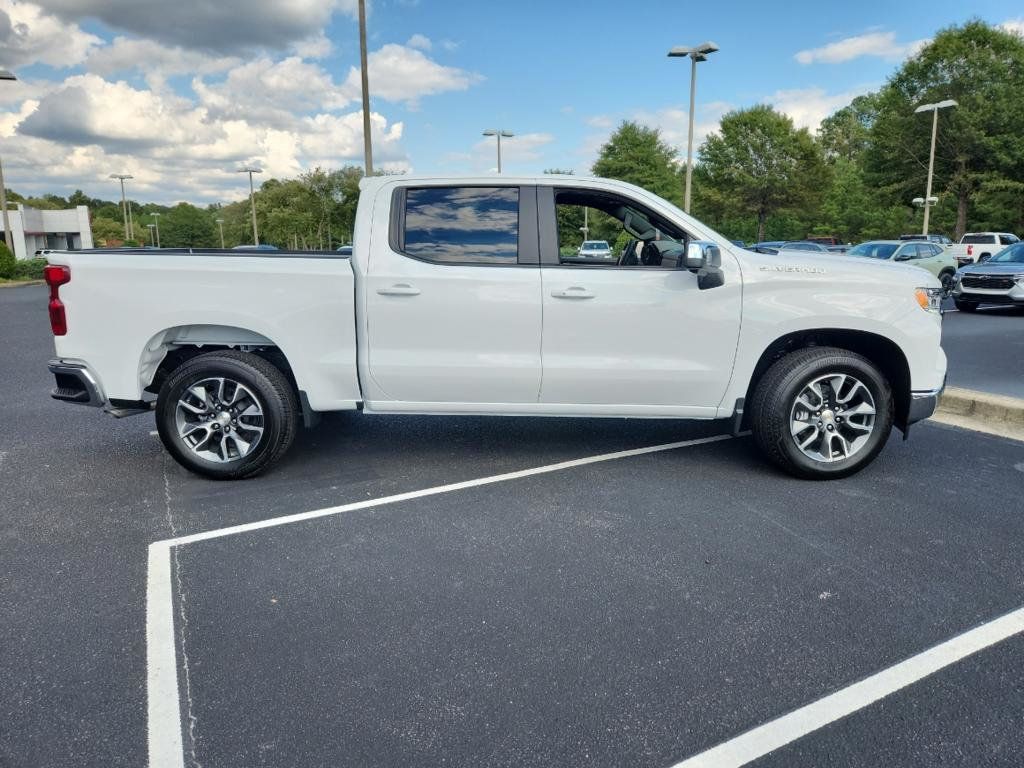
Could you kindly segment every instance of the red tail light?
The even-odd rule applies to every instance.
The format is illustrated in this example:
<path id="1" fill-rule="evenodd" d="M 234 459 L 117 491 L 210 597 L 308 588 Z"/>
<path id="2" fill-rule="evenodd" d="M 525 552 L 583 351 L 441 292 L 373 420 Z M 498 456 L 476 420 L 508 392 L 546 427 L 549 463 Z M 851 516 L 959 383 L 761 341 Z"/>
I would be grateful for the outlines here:
<path id="1" fill-rule="evenodd" d="M 59 297 L 59 286 L 70 282 L 71 276 L 70 268 L 62 265 L 47 265 L 44 269 L 44 279 L 50 289 L 48 308 L 52 331 L 55 336 L 62 336 L 67 334 L 67 324 L 64 304 Z"/>
<path id="2" fill-rule="evenodd" d="M 969 244 L 967 248 L 967 255 L 969 256 L 973 256 L 973 245 Z"/>

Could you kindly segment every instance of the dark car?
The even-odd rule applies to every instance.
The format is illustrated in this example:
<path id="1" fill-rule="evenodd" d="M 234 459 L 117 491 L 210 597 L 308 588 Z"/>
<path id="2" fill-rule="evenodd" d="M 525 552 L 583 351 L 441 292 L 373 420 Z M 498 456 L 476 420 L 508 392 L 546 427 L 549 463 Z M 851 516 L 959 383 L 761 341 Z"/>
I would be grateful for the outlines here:
<path id="1" fill-rule="evenodd" d="M 962 267 L 953 278 L 952 294 L 957 309 L 967 312 L 976 311 L 979 305 L 986 304 L 1010 305 L 1024 307 L 1024 242 L 1019 242 L 1005 248 L 984 261 Z"/>
<path id="2" fill-rule="evenodd" d="M 776 255 L 784 243 L 784 241 L 761 241 L 763 242 L 754 243 L 747 247 L 747 250 L 772 255 Z"/>
<path id="3" fill-rule="evenodd" d="M 336 252 L 340 255 L 344 255 L 351 256 L 353 251 L 353 245 L 343 245 L 338 247 Z"/>
<path id="4" fill-rule="evenodd" d="M 947 236 L 939 234 L 930 234 L 926 235 L 922 234 L 905 234 L 900 236 L 901 241 L 923 240 L 945 246 L 952 244 L 952 240 Z"/>
<path id="5" fill-rule="evenodd" d="M 246 244 L 234 246 L 233 250 L 246 250 L 269 251 L 275 251 L 279 250 L 276 246 L 268 244 L 260 244 L 258 245 Z"/>
<path id="6" fill-rule="evenodd" d="M 802 240 L 798 241 L 785 241 L 778 250 L 783 251 L 803 251 L 823 253 L 827 253 L 828 249 L 825 245 L 809 240 Z"/>

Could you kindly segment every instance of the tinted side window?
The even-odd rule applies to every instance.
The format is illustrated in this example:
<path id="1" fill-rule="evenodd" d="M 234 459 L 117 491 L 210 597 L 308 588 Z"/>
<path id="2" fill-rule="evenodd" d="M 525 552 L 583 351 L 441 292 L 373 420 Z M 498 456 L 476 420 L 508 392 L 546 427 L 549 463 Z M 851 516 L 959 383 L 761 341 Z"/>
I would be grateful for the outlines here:
<path id="1" fill-rule="evenodd" d="M 518 255 L 519 187 L 430 187 L 408 189 L 406 193 L 403 251 L 413 257 L 440 263 L 485 264 L 516 264 Z"/>
<path id="2" fill-rule="evenodd" d="M 1017 242 L 1017 237 L 1010 235 L 1000 235 L 999 240 L 1000 244 L 1005 245 L 1009 245 Z"/>

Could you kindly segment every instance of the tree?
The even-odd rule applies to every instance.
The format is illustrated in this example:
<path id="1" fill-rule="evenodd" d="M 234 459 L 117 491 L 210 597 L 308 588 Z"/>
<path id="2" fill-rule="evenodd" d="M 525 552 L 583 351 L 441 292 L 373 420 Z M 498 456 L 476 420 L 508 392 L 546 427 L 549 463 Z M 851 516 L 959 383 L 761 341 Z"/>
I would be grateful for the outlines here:
<path id="1" fill-rule="evenodd" d="M 662 140 L 659 130 L 641 126 L 634 122 L 624 121 L 601 148 L 599 156 L 592 169 L 594 175 L 621 180 L 635 184 L 653 193 L 678 204 L 682 203 L 682 192 L 675 166 L 676 151 Z"/>
<path id="2" fill-rule="evenodd" d="M 763 241 L 767 221 L 771 215 L 803 207 L 802 215 L 806 217 L 808 209 L 813 208 L 827 184 L 827 173 L 821 149 L 806 129 L 796 129 L 790 118 L 763 104 L 748 109 L 733 111 L 722 118 L 719 133 L 710 135 L 701 146 L 699 157 L 703 183 L 698 192 L 707 207 L 718 210 L 721 217 L 741 215 L 754 216 L 757 223 L 756 238 Z"/>
<path id="3" fill-rule="evenodd" d="M 1019 118 L 1019 94 L 1024 91 L 1024 39 L 976 20 L 938 32 L 933 41 L 907 62 L 892 76 L 878 95 L 878 113 L 870 132 L 871 145 L 865 156 L 869 182 L 887 190 L 895 198 L 905 201 L 924 195 L 932 124 L 931 113 L 915 114 L 914 109 L 921 104 L 954 98 L 960 106 L 940 111 L 933 194 L 947 192 L 956 199 L 955 234 L 959 238 L 967 228 L 971 205 L 987 180 L 998 178 L 1020 179 L 1024 172 L 1024 126 Z"/>
<path id="4" fill-rule="evenodd" d="M 854 98 L 850 105 L 840 109 L 823 120 L 818 131 L 818 139 L 828 161 L 833 162 L 840 159 L 853 163 L 859 162 L 870 143 L 870 132 L 877 116 L 879 99 L 877 94 L 868 94 Z"/>
<path id="5" fill-rule="evenodd" d="M 124 227 L 122 221 L 104 217 L 94 216 L 91 221 L 91 227 L 93 238 L 95 244 L 107 247 L 115 247 L 121 244 L 124 238 Z"/>
<path id="6" fill-rule="evenodd" d="M 160 225 L 162 247 L 208 248 L 219 245 L 215 231 L 214 222 L 207 212 L 190 204 L 183 202 L 170 208 L 161 216 Z M 145 225 L 136 221 L 136 234 L 140 239 L 146 232 Z"/>

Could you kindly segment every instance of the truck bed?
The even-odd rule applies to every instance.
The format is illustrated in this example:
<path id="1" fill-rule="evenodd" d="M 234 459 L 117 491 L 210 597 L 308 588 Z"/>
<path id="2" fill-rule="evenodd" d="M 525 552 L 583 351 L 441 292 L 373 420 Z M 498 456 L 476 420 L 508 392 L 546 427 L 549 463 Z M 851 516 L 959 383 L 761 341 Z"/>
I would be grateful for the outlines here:
<path id="1" fill-rule="evenodd" d="M 342 410 L 356 407 L 360 397 L 356 372 L 355 297 L 354 277 L 349 257 L 333 251 L 282 251 L 187 249 L 108 249 L 45 252 L 49 263 L 69 267 L 70 279 L 58 292 L 67 316 L 67 335 L 55 337 L 57 357 L 64 362 L 88 361 L 106 403 L 113 401 L 139 401 L 153 397 L 145 391 L 161 361 L 179 345 L 278 348 L 287 359 L 298 387 L 313 410 Z"/>

